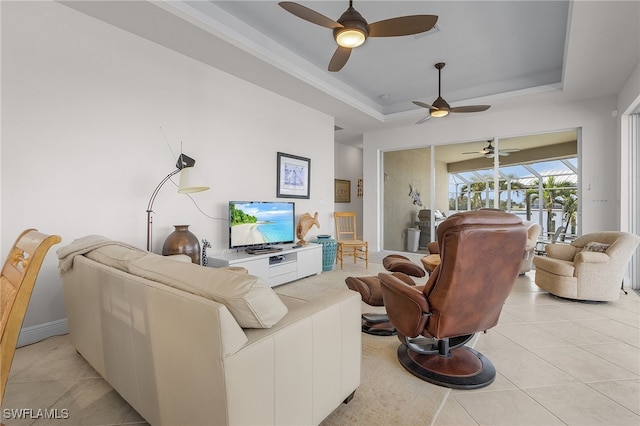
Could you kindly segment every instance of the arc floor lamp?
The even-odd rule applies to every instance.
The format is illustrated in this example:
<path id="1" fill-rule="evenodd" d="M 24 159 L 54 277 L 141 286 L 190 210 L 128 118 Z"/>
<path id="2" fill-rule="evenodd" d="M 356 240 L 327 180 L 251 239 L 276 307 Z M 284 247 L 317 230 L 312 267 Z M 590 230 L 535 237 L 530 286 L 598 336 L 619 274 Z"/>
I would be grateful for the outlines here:
<path id="1" fill-rule="evenodd" d="M 200 192 L 210 189 L 202 184 L 195 168 L 195 160 L 185 154 L 181 154 L 176 163 L 176 169 L 165 177 L 154 190 L 148 204 L 147 211 L 147 251 L 151 251 L 152 247 L 152 230 L 153 220 L 152 216 L 153 210 L 153 204 L 162 186 L 176 174 L 180 172 L 180 178 L 177 192 L 182 194 Z"/>

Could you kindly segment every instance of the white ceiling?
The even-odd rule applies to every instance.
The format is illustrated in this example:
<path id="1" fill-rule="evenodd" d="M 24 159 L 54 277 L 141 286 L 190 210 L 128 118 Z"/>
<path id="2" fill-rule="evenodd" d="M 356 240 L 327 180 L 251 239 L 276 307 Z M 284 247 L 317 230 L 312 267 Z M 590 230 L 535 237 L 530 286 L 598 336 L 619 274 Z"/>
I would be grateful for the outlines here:
<path id="1" fill-rule="evenodd" d="M 337 73 L 327 72 L 327 65 L 336 47 L 330 30 L 310 23 L 288 13 L 274 1 L 128 1 L 69 1 L 64 4 L 259 85 L 335 117 L 335 124 L 345 130 L 336 131 L 336 141 L 356 145 L 362 142 L 362 133 L 392 126 L 413 124 L 429 112 L 412 104 L 412 99 L 432 103 L 437 96 L 438 73 L 434 66 L 435 62 L 447 62 L 442 74 L 442 95 L 451 105 L 492 104 L 489 112 L 505 108 L 525 95 L 545 93 L 571 100 L 617 94 L 640 60 L 640 1 L 588 1 L 584 0 L 510 1 L 354 1 L 354 7 L 370 22 L 412 14 L 433 14 L 439 16 L 436 30 L 423 35 L 386 38 L 369 38 L 363 46 L 354 50 L 345 67 Z M 348 1 L 304 1 L 298 2 L 336 21 L 348 5 Z"/>
<path id="2" fill-rule="evenodd" d="M 433 64 L 446 61 L 443 78 L 445 99 L 453 101 L 557 83 L 561 81 L 569 1 L 531 1 L 508 2 L 446 1 L 355 1 L 354 6 L 370 23 L 402 15 L 429 14 L 438 15 L 437 30 L 416 36 L 384 38 L 369 38 L 363 46 L 354 50 L 346 66 L 340 71 L 331 75 L 364 96 L 376 109 L 385 114 L 405 111 L 415 108 L 410 101 L 415 99 L 431 103 L 437 96 L 437 71 Z M 336 46 L 331 30 L 307 22 L 287 12 L 272 1 L 241 1 L 197 2 L 187 4 L 210 15 L 217 14 L 216 6 L 233 16 L 320 69 L 325 71 Z M 300 2 L 336 21 L 349 5 L 347 1 L 317 2 Z"/>

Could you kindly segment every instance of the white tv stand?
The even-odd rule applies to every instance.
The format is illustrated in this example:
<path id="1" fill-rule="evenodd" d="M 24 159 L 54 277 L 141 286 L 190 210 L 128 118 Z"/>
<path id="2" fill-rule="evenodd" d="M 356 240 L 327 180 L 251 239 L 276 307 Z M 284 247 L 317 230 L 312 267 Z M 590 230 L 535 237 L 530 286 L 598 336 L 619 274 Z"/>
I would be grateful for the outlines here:
<path id="1" fill-rule="evenodd" d="M 240 251 L 210 256 L 208 258 L 208 266 L 217 267 L 225 267 L 229 266 L 242 267 L 248 270 L 249 274 L 257 276 L 264 280 L 268 285 L 272 287 L 312 275 L 316 275 L 322 273 L 322 244 L 310 243 L 295 249 L 292 244 L 276 246 L 282 248 L 282 251 L 260 254 L 249 254 L 244 251 Z"/>

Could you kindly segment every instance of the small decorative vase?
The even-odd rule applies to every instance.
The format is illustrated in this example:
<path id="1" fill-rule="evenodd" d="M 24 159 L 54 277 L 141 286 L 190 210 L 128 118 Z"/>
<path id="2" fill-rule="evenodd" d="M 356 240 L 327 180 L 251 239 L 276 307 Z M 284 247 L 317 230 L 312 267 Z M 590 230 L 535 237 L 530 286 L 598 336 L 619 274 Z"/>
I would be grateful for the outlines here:
<path id="1" fill-rule="evenodd" d="M 184 254 L 190 256 L 193 263 L 200 264 L 200 246 L 198 238 L 193 233 L 189 231 L 189 225 L 174 225 L 175 230 L 167 237 L 163 244 L 162 255 L 167 255 Z"/>
<path id="2" fill-rule="evenodd" d="M 318 235 L 316 238 L 315 243 L 322 244 L 323 260 L 323 271 L 332 271 L 335 261 L 337 248 L 337 242 L 328 235 Z"/>

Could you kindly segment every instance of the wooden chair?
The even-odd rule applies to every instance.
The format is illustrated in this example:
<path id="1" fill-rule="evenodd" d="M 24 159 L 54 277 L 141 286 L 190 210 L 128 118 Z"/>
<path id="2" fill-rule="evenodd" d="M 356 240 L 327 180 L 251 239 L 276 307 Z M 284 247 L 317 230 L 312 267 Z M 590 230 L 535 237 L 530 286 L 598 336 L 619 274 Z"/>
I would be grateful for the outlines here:
<path id="1" fill-rule="evenodd" d="M 27 229 L 19 236 L 7 257 L 0 276 L 0 354 L 1 358 L 0 369 L 1 384 L 0 389 L 0 403 L 2 402 L 9 373 L 22 325 L 37 276 L 46 254 L 51 246 L 60 242 L 61 238 L 55 234 L 51 236 L 40 233 L 34 229 Z"/>
<path id="2" fill-rule="evenodd" d="M 368 242 L 357 239 L 356 234 L 356 216 L 355 212 L 334 212 L 334 217 L 337 243 L 336 262 L 340 261 L 340 267 L 343 268 L 343 264 L 344 256 L 352 256 L 355 264 L 358 259 L 364 260 L 368 269 Z"/>

